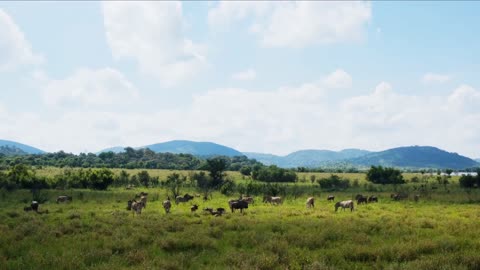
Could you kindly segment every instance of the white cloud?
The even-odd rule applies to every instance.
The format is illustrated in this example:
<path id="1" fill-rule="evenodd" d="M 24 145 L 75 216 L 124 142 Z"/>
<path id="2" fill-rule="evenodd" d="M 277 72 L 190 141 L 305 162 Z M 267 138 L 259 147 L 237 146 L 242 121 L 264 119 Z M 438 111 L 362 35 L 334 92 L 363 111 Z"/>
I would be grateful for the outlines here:
<path id="1" fill-rule="evenodd" d="M 37 54 L 33 53 L 31 46 L 20 29 L 15 23 L 13 19 L 4 11 L 0 8 L 0 72 L 5 71 L 11 71 L 16 69 L 23 65 L 32 65 L 41 63 L 43 61 L 43 57 Z"/>
<path id="2" fill-rule="evenodd" d="M 440 84 L 445 83 L 451 80 L 451 76 L 446 74 L 427 73 L 422 77 L 422 82 L 425 84 Z"/>
<path id="3" fill-rule="evenodd" d="M 447 95 L 427 96 L 406 95 L 396 91 L 388 82 L 380 82 L 369 94 L 352 96 L 335 101 L 329 96 L 332 89 L 321 78 L 313 82 L 263 91 L 234 88 L 213 89 L 192 97 L 190 107 L 174 109 L 160 108 L 154 112 L 110 111 L 108 106 L 91 107 L 97 103 L 86 98 L 83 94 L 57 98 L 57 103 L 80 99 L 92 106 L 78 108 L 70 106 L 62 113 L 50 117 L 42 114 L 9 112 L 7 107 L 0 105 L 0 134 L 47 150 L 96 151 L 110 146 L 121 145 L 139 146 L 174 139 L 185 139 L 217 142 L 245 151 L 269 152 L 277 154 L 285 154 L 300 149 L 329 149 L 358 148 L 377 150 L 406 145 L 431 145 L 470 156 L 478 156 L 478 151 L 475 147 L 480 139 L 478 124 L 480 120 L 480 92 L 469 85 L 461 85 Z M 83 84 L 71 84 L 69 78 L 84 78 L 72 74 L 60 88 Z M 131 89 L 118 84 L 110 89 Z M 106 85 L 97 79 L 91 82 L 95 85 Z M 112 90 L 102 96 L 113 96 L 117 93 Z"/>
<path id="4" fill-rule="evenodd" d="M 256 73 L 254 69 L 251 68 L 244 71 L 239 72 L 232 75 L 232 79 L 237 80 L 245 81 L 254 80 L 256 77 Z"/>
<path id="5" fill-rule="evenodd" d="M 119 71 L 109 68 L 95 70 L 87 69 L 79 69 L 70 76 L 61 80 L 53 80 L 47 79 L 45 74 L 39 73 L 34 74 L 35 78 L 44 83 L 43 96 L 45 103 L 49 105 L 65 105 L 69 106 L 76 105 L 89 105 L 93 106 L 108 105 L 122 105 L 127 104 L 139 97 L 138 91 Z"/>
<path id="6" fill-rule="evenodd" d="M 252 17 L 253 21 L 250 27 L 250 31 L 260 36 L 262 46 L 270 47 L 292 47 L 299 48 L 311 45 L 351 41 L 357 41 L 363 38 L 365 25 L 371 20 L 371 5 L 367 2 L 335 2 L 325 1 L 271 2 L 251 2 L 221 1 L 218 5 L 210 9 L 208 17 L 210 26 L 215 29 L 222 27 L 227 27 L 233 22 Z"/>
<path id="7" fill-rule="evenodd" d="M 329 88 L 350 88 L 352 85 L 352 78 L 348 73 L 341 69 L 337 69 L 337 70 L 330 74 L 326 77 L 323 80 L 324 85 Z"/>
<path id="8" fill-rule="evenodd" d="M 115 59 L 132 59 L 136 61 L 143 72 L 158 78 L 164 86 L 171 86 L 198 74 L 206 65 L 205 50 L 204 46 L 195 43 L 184 36 L 185 21 L 182 12 L 182 4 L 178 2 L 142 2 L 138 1 L 122 2 L 105 1 L 102 4 L 107 40 Z"/>

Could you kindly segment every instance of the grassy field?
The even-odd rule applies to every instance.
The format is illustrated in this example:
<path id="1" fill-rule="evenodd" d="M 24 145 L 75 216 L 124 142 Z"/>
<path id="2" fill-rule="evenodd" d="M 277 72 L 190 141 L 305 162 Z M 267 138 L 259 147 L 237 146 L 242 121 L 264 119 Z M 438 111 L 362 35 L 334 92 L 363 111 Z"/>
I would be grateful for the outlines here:
<path id="1" fill-rule="evenodd" d="M 149 189 L 149 200 L 146 210 L 139 216 L 133 216 L 131 212 L 125 210 L 126 202 L 143 189 L 131 190 L 114 189 L 109 191 L 74 190 L 70 191 L 45 191 L 50 200 L 40 206 L 41 211 L 48 210 L 48 215 L 22 211 L 31 198 L 30 191 L 0 192 L 0 269 L 436 269 L 480 269 L 480 203 L 480 194 L 476 190 L 468 194 L 459 189 L 448 193 L 437 191 L 416 203 L 410 199 L 405 201 L 391 201 L 388 193 L 377 193 L 380 203 L 356 206 L 355 212 L 344 211 L 334 212 L 333 203 L 325 201 L 327 193 L 318 194 L 315 209 L 305 209 L 306 196 L 295 199 L 288 197 L 283 205 L 273 206 L 261 203 L 261 198 L 256 197 L 256 203 L 243 214 L 230 212 L 218 218 L 201 212 L 191 213 L 189 209 L 192 203 L 173 205 L 171 214 L 166 215 L 161 205 L 166 193 L 163 189 Z M 228 197 L 214 193 L 213 200 L 205 203 L 197 198 L 192 202 L 200 205 L 200 210 L 206 207 L 227 207 Z M 52 201 L 60 194 L 73 195 L 73 203 L 58 205 Z M 352 192 L 335 192 L 337 199 L 348 199 L 356 194 Z"/>

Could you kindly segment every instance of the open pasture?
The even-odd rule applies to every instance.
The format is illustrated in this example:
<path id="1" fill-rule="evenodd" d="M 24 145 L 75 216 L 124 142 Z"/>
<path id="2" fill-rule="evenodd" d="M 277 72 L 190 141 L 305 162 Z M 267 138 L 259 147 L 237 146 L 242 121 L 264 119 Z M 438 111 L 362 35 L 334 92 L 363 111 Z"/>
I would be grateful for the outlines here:
<path id="1" fill-rule="evenodd" d="M 227 211 L 223 216 L 217 217 L 201 212 L 204 207 L 223 207 L 228 209 L 228 197 L 215 193 L 212 200 L 205 202 L 197 198 L 187 203 L 178 205 L 174 203 L 170 214 L 166 215 L 161 204 L 166 194 L 164 190 L 156 188 L 145 190 L 149 192 L 147 208 L 138 217 L 126 210 L 126 201 L 144 189 L 99 191 L 80 190 L 68 191 L 44 191 L 50 200 L 39 207 L 41 211 L 48 210 L 48 215 L 22 211 L 32 197 L 27 190 L 0 193 L 0 269 L 246 269 L 480 269 L 480 227 L 478 222 L 480 215 L 479 194 L 475 191 L 470 195 L 476 203 L 467 203 L 466 199 L 462 201 L 462 193 L 437 195 L 427 200 L 422 198 L 417 204 L 411 199 L 403 201 L 392 201 L 387 193 L 375 193 L 379 198 L 379 203 L 355 206 L 355 211 L 334 211 L 334 203 L 326 201 L 327 193 L 323 193 L 316 197 L 314 209 L 305 208 L 306 195 L 295 199 L 287 197 L 282 205 L 274 206 L 262 203 L 259 196 L 255 196 L 255 203 L 243 213 Z M 55 204 L 55 197 L 62 194 L 73 195 L 73 202 L 64 204 Z M 336 199 L 351 199 L 356 193 L 335 192 Z M 191 214 L 190 207 L 194 203 L 200 206 L 197 212 Z"/>

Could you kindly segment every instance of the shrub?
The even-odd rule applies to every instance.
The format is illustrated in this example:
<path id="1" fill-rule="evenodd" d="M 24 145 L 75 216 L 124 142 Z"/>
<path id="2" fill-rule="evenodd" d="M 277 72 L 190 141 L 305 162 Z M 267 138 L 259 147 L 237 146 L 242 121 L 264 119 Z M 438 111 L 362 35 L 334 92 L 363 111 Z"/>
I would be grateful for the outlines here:
<path id="1" fill-rule="evenodd" d="M 350 187 L 350 183 L 348 179 L 343 179 L 337 175 L 331 175 L 331 176 L 327 178 L 323 178 L 318 180 L 318 183 L 322 189 L 346 189 Z"/>

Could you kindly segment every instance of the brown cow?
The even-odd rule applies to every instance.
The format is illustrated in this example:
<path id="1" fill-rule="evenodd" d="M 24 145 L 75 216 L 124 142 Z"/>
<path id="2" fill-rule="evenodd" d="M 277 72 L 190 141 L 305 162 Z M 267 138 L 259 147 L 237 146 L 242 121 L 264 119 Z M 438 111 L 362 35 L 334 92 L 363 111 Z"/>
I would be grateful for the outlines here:
<path id="1" fill-rule="evenodd" d="M 314 207 L 314 197 L 309 197 L 306 202 L 306 206 L 307 208 L 311 208 Z"/>

